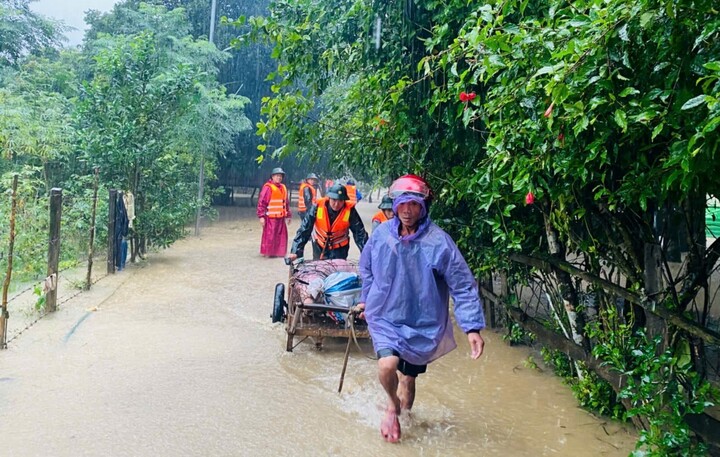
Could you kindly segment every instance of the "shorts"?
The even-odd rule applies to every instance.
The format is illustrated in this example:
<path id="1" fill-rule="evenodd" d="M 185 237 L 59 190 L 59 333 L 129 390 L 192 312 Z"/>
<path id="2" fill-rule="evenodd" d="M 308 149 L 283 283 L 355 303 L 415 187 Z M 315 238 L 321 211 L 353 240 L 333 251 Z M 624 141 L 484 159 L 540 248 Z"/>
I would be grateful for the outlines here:
<path id="1" fill-rule="evenodd" d="M 397 356 L 399 360 L 397 368 L 403 375 L 412 377 L 416 377 L 420 374 L 425 373 L 428 365 L 418 365 L 412 364 L 402 359 L 397 351 L 390 349 L 380 349 L 377 353 L 378 359 L 391 356 Z"/>

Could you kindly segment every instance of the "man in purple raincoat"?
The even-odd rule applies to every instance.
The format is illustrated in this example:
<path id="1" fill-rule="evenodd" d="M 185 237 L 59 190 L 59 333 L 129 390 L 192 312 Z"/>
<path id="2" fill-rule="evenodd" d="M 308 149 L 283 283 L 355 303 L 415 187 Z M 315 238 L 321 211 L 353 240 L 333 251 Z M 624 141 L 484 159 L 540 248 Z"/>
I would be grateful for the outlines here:
<path id="1" fill-rule="evenodd" d="M 412 408 L 415 396 L 415 378 L 425 372 L 428 363 L 448 353 L 456 347 L 449 312 L 449 297 L 453 297 L 455 318 L 459 326 L 467 335 L 473 360 L 479 358 L 484 348 L 484 341 L 479 332 L 485 327 L 484 316 L 474 277 L 457 247 L 447 233 L 431 222 L 427 214 L 432 191 L 426 181 L 416 175 L 404 175 L 391 184 L 389 195 L 393 198 L 395 218 L 377 227 L 361 254 L 359 269 L 363 282 L 363 290 L 358 310 L 363 310 L 378 358 L 379 380 L 388 396 L 388 402 L 381 428 L 381 434 L 387 442 L 398 442 L 401 436 L 399 417 L 401 410 Z"/>

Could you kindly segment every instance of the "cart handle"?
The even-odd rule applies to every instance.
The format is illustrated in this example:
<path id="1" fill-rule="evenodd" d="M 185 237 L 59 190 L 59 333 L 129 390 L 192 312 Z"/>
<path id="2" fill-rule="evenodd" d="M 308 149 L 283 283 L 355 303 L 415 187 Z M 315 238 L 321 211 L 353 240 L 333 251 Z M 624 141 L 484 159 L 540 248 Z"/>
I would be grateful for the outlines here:
<path id="1" fill-rule="evenodd" d="M 303 257 L 299 257 L 297 258 L 293 261 L 288 257 L 284 257 L 284 261 L 286 265 L 290 266 L 291 264 L 294 265 L 298 265 L 304 262 L 304 258 Z"/>
<path id="2" fill-rule="evenodd" d="M 310 303 L 308 304 L 298 304 L 297 307 L 310 310 L 325 311 L 334 311 L 348 313 L 352 310 L 345 307 L 343 307 L 325 304 L 317 303 Z"/>

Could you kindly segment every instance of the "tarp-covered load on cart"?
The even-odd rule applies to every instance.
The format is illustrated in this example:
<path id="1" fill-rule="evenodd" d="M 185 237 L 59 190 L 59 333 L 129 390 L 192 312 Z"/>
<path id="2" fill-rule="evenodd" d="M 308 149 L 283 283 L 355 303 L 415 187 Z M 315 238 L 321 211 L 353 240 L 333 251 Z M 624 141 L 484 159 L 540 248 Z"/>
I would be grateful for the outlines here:
<path id="1" fill-rule="evenodd" d="M 287 287 L 281 283 L 277 284 L 275 290 L 272 317 L 273 322 L 286 321 L 287 341 L 286 351 L 292 351 L 296 345 L 294 341 L 295 337 L 312 338 L 317 348 L 321 348 L 324 337 L 361 338 L 369 338 L 366 322 L 351 312 L 359 300 L 362 286 L 356 263 L 338 259 L 330 260 L 305 261 L 299 259 L 289 264 L 290 271 Z"/>

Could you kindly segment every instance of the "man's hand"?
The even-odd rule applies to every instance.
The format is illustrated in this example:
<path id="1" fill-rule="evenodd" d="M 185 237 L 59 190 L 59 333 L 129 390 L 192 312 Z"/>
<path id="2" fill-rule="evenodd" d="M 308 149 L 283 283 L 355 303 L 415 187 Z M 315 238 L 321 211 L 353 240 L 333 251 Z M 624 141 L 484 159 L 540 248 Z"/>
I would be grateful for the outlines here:
<path id="1" fill-rule="evenodd" d="M 291 222 L 291 219 L 289 218 L 285 218 L 286 225 L 288 225 L 289 226 Z"/>
<path id="2" fill-rule="evenodd" d="M 482 355 L 484 348 L 484 341 L 481 335 L 475 332 L 467 333 L 468 340 L 470 344 L 471 350 L 471 356 L 473 360 L 478 359 Z"/>
<path id="3" fill-rule="evenodd" d="M 264 218 L 259 218 L 260 224 L 263 228 L 265 225 L 265 218 L 263 217 Z"/>
<path id="4" fill-rule="evenodd" d="M 358 314 L 358 318 L 365 319 L 365 315 L 364 313 L 365 307 L 365 303 L 358 303 L 353 309 L 352 311 L 357 314 Z"/>
<path id="5" fill-rule="evenodd" d="M 286 258 L 287 258 L 291 261 L 293 261 L 297 259 L 298 258 L 297 254 L 293 253 L 289 253 L 291 254 L 288 254 Z"/>

